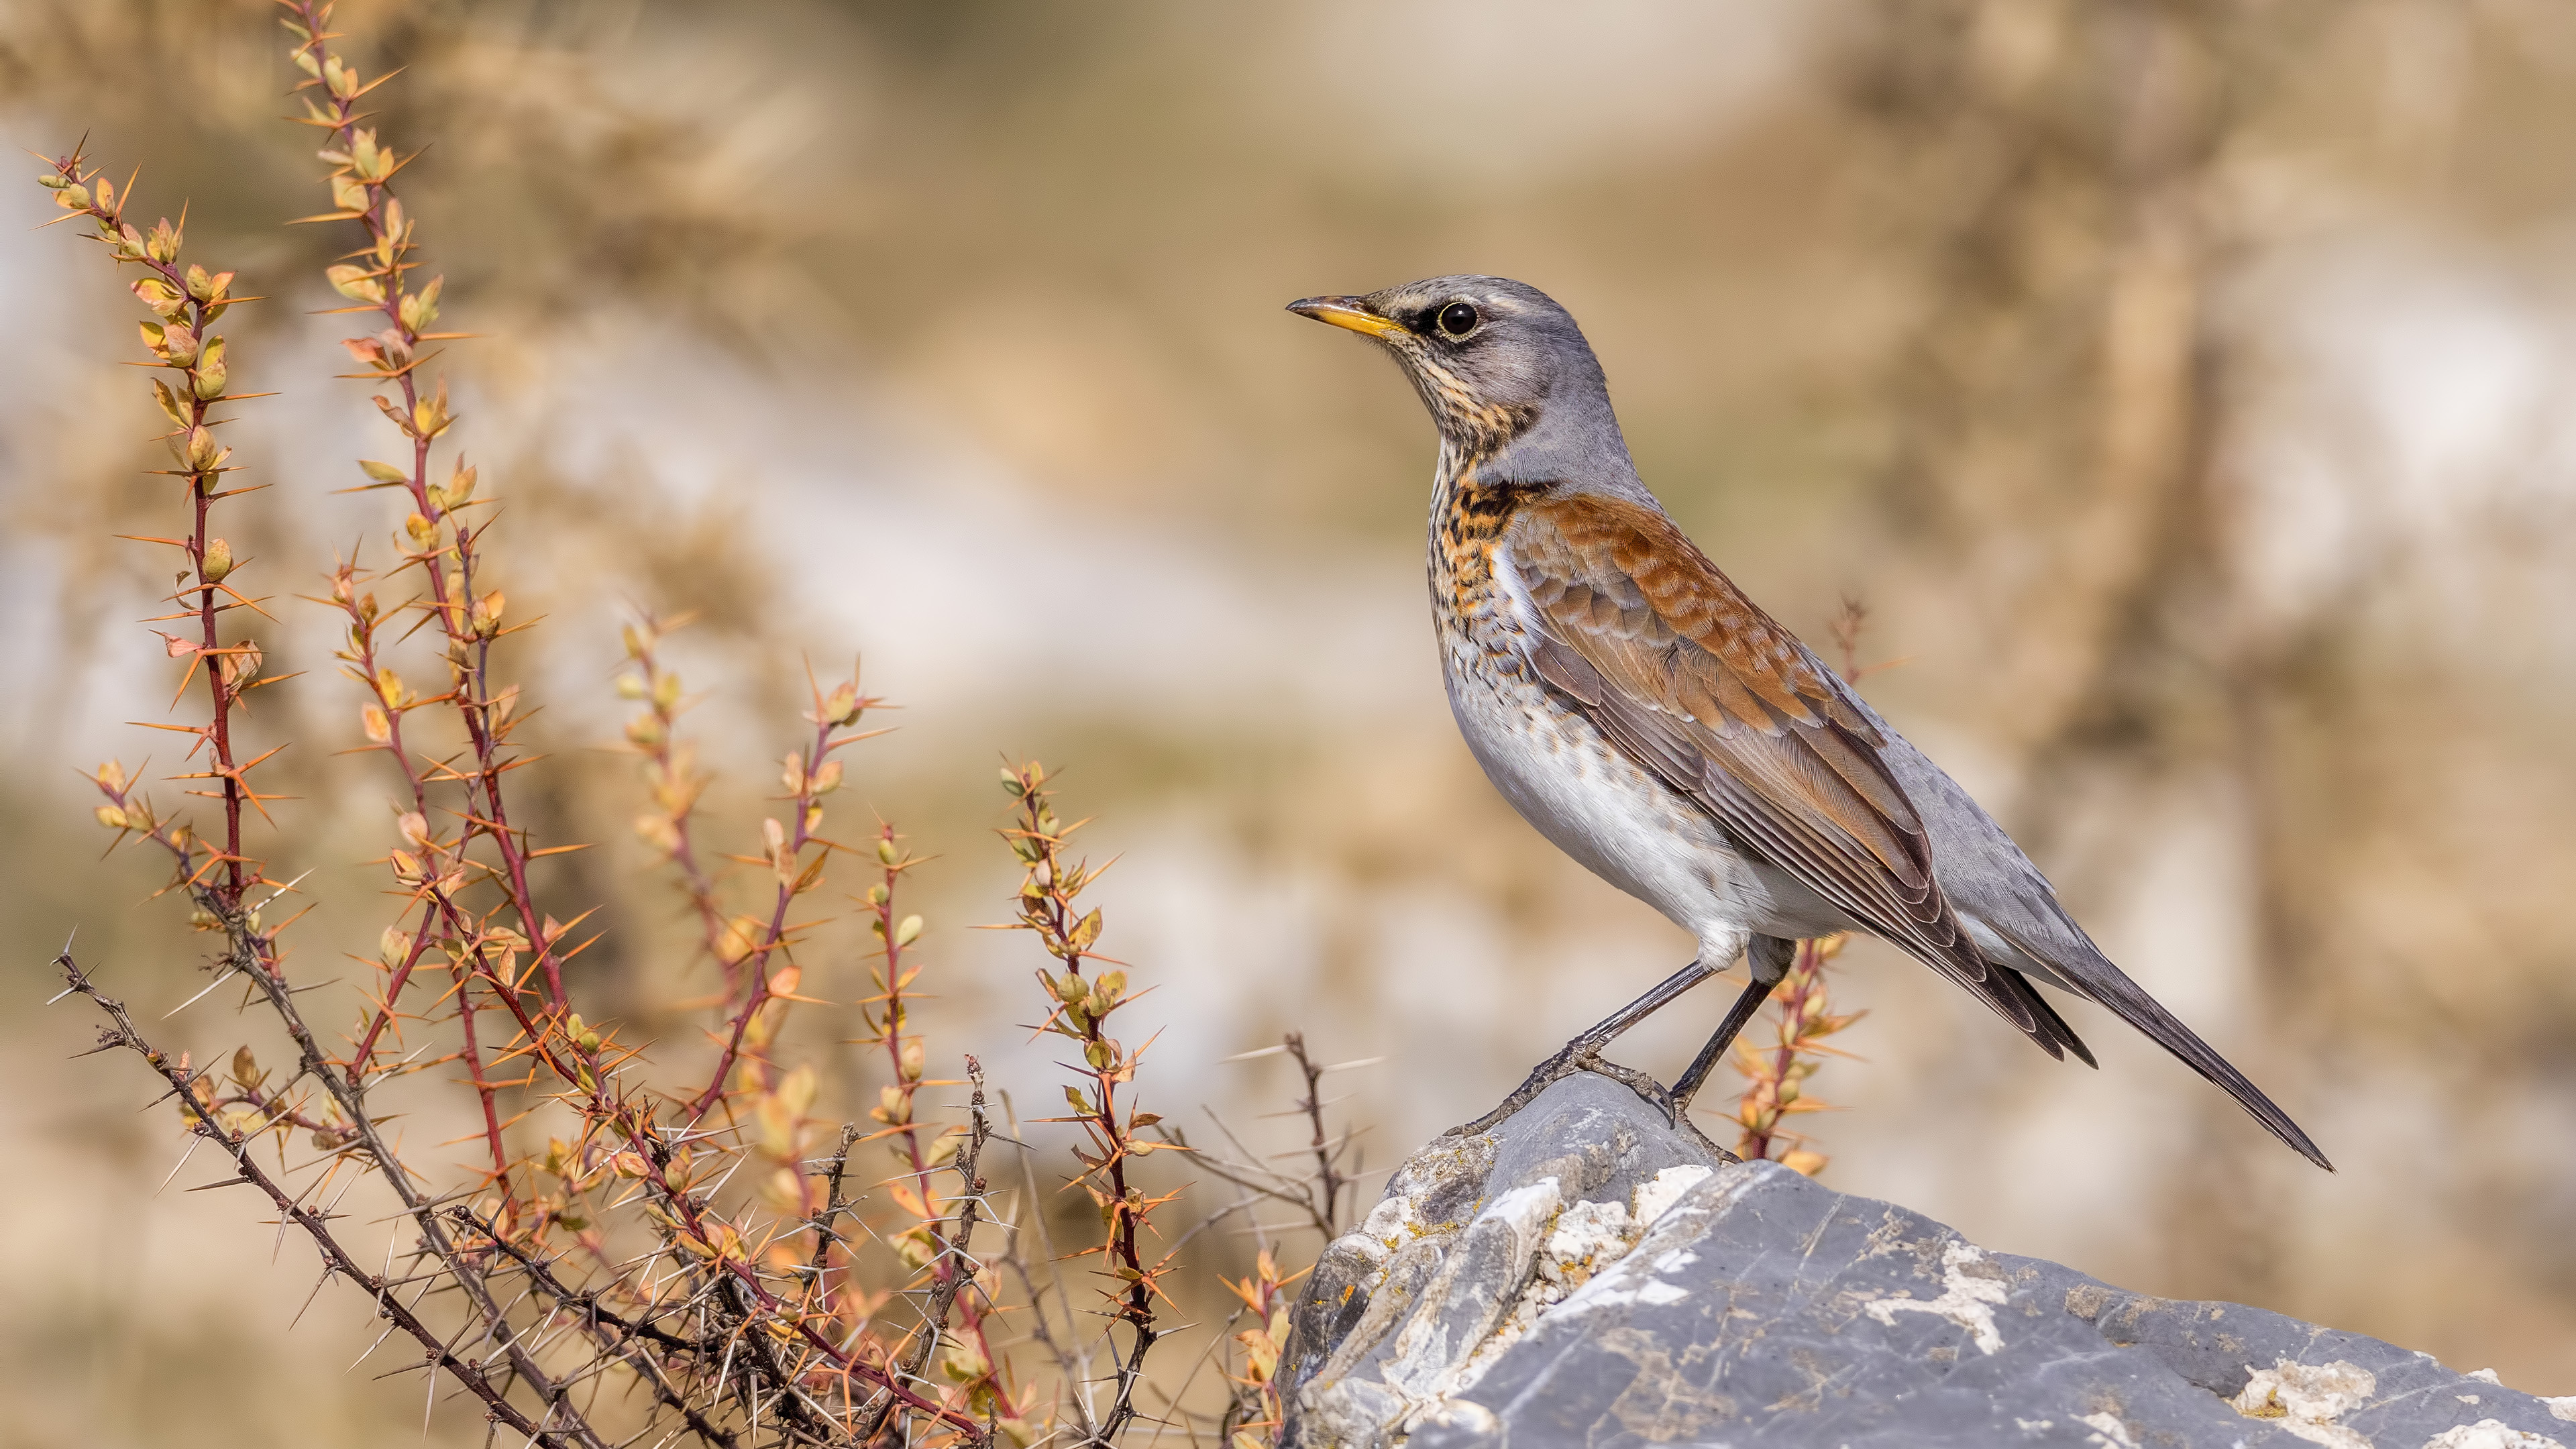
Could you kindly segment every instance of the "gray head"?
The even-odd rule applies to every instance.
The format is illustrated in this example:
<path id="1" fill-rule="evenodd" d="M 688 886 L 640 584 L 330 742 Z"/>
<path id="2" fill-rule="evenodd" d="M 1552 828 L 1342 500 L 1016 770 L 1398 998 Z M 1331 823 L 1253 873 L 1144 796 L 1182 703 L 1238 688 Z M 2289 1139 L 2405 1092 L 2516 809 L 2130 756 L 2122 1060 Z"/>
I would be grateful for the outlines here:
<path id="1" fill-rule="evenodd" d="M 1616 488 L 1636 488 L 1634 472 L 1610 406 L 1604 374 L 1572 316 L 1554 300 L 1526 284 L 1489 275 L 1453 275 L 1419 281 L 1360 296 L 1319 296 L 1289 304 L 1293 312 L 1367 335 L 1386 347 L 1409 377 L 1455 455 L 1478 460 L 1478 475 L 1495 480 L 1555 478 Z"/>

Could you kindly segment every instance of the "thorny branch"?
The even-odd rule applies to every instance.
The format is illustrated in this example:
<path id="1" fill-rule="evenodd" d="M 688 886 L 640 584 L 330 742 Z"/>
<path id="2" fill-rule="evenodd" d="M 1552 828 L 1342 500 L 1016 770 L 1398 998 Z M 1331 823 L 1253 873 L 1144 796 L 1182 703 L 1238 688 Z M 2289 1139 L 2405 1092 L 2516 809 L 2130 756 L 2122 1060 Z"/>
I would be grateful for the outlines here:
<path id="1" fill-rule="evenodd" d="M 292 1069 L 272 1073 L 245 1044 L 224 1078 L 163 1056 L 64 952 L 59 968 L 111 1021 L 102 1045 L 141 1053 L 177 1095 L 190 1142 L 217 1141 L 255 1186 L 391 1324 L 525 1442 L 601 1449 L 663 1435 L 736 1449 L 776 1444 L 986 1446 L 998 1432 L 1025 1446 L 1070 1427 L 1083 1444 L 1113 1444 L 1136 1419 L 1170 1252 L 1150 1259 L 1143 1240 L 1160 1197 L 1133 1180 L 1138 1160 L 1185 1146 L 1129 1101 L 1142 1052 L 1108 1035 L 1109 1019 L 1135 996 L 1076 899 L 1099 872 L 1067 861 L 1042 766 L 1005 772 L 1018 818 L 1004 836 L 1027 871 L 1016 908 L 1052 958 L 1044 1024 L 1083 1056 L 1067 1098 L 1087 1145 L 1072 1176 L 1101 1214 L 1101 1241 L 1080 1250 L 1110 1280 L 1108 1327 L 1082 1330 L 1053 1249 L 1029 1151 L 1012 1135 L 1031 1189 L 1015 1223 L 993 1209 L 982 1172 L 991 1137 L 982 1066 L 968 1056 L 963 1122 L 943 1126 L 928 1110 L 928 1041 L 911 1020 L 923 919 L 896 906 L 904 875 L 921 864 L 890 825 L 876 827 L 879 880 L 859 901 L 879 944 L 875 994 L 858 1005 L 888 1073 L 868 1130 L 845 1125 L 827 1158 L 808 1157 L 820 1079 L 783 1050 L 781 1033 L 806 984 L 816 919 L 799 919 L 834 864 L 866 853 L 825 835 L 825 806 L 868 709 L 856 678 L 816 683 L 756 853 L 722 855 L 707 843 L 696 809 L 708 783 L 678 725 L 689 701 L 663 647 L 676 622 L 645 616 L 629 628 L 623 694 L 643 706 L 626 730 L 648 793 L 636 831 L 673 868 L 699 943 L 718 974 L 703 1074 L 672 1082 L 619 1029 L 576 1012 L 566 971 L 598 937 L 542 909 L 536 863 L 579 845 L 541 846 L 511 814 L 507 776 L 535 762 L 513 739 L 529 713 L 494 671 L 508 611 L 487 546 L 498 503 L 454 447 L 460 422 L 436 363 L 443 279 L 422 280 L 417 227 L 394 186 L 413 159 L 378 134 L 366 100 L 376 88 L 339 50 L 324 0 L 280 0 L 306 125 L 318 132 L 332 209 L 303 221 L 346 227 L 356 245 L 326 275 L 369 333 L 343 343 L 401 441 L 397 462 L 360 461 L 366 484 L 402 500 L 388 569 L 339 560 L 321 600 L 347 629 L 337 657 L 361 693 L 357 727 L 399 782 L 386 866 L 399 905 L 378 939 L 364 1006 L 337 1042 L 310 1026 L 271 911 L 292 890 L 245 853 L 243 814 L 281 798 L 255 790 L 233 726 L 266 667 L 257 643 L 222 633 L 266 601 L 236 593 L 244 563 L 209 526 L 236 465 L 215 438 L 231 360 L 211 326 L 236 302 L 230 278 L 180 261 L 181 227 L 127 224 L 130 197 L 74 155 L 50 164 L 42 184 L 123 263 L 143 268 L 144 337 L 190 512 L 182 537 L 146 540 L 185 554 L 173 599 L 196 636 L 162 635 L 171 657 L 209 675 L 205 722 L 168 726 L 190 737 L 192 794 L 221 802 L 219 838 L 154 809 L 141 782 L 113 760 L 94 772 L 101 824 L 165 854 L 197 927 L 221 940 L 207 992 L 239 976 L 291 1044 Z M 409 1266 L 370 1275 L 331 1235 L 338 1202 L 364 1179 L 393 1194 Z M 1353 1177 L 1322 1121 L 1321 1075 L 1297 1045 L 1321 1196 L 1308 1209 L 1329 1232 Z M 388 1125 L 446 1114 L 470 1121 L 474 1164 L 446 1187 Z M 851 1151 L 876 1142 L 895 1155 L 894 1176 L 854 1193 Z M 1016 1384 L 1010 1349 L 1041 1345 L 1059 1380 Z M 1263 1313 L 1284 1281 L 1265 1251 L 1245 1311 Z M 1238 1336 L 1254 1384 L 1277 1360 L 1256 1334 Z M 1103 1351 L 1117 1369 L 1102 1412 L 1089 1368 Z M 602 1389 L 613 1372 L 648 1388 L 632 1407 Z M 1222 1420 L 1229 1432 L 1276 1422 L 1259 1406 Z M 919 1310 L 899 1330 L 879 1313 L 897 1295 Z M 298 1131 L 318 1153 L 290 1169 L 284 1153 Z M 1002 1245 L 979 1260 L 974 1238 L 990 1222 Z M 250 1154 L 274 1135 L 279 1162 L 263 1170 Z M 1029 1310 L 1023 1338 L 1002 1332 L 1011 1308 Z M 1183 1233 L 1172 1251 L 1252 1197 Z M 438 1106 L 443 1065 L 457 1100 Z"/>

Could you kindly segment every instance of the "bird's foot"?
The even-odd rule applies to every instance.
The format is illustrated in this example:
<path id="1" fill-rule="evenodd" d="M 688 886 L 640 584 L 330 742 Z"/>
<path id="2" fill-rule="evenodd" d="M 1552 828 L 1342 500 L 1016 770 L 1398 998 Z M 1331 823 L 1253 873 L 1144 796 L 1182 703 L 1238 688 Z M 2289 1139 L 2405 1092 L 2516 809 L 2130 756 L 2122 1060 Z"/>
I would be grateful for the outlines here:
<path id="1" fill-rule="evenodd" d="M 1646 1073 L 1600 1058 L 1598 1044 L 1578 1040 L 1545 1061 L 1532 1071 L 1524 1082 L 1491 1111 L 1472 1122 L 1452 1129 L 1443 1136 L 1472 1136 L 1487 1133 L 1525 1108 L 1552 1084 L 1570 1076 L 1588 1072 L 1620 1082 L 1673 1123 L 1680 1120 L 1669 1091 Z"/>

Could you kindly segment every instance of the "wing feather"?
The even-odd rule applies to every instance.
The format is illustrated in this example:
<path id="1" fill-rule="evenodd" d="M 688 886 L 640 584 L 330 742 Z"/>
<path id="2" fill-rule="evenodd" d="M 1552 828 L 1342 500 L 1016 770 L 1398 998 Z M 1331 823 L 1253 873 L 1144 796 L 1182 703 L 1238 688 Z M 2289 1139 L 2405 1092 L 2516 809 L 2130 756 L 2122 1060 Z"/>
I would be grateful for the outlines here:
<path id="1" fill-rule="evenodd" d="M 1520 509 L 1496 550 L 1539 677 L 1572 700 L 1621 752 L 1699 803 L 1742 847 L 1966 988 L 2056 1057 L 2069 1047 L 2090 1058 L 2070 1028 L 2015 971 L 1990 968 L 1961 928 L 1936 882 L 1925 825 L 1879 751 L 1885 738 L 1810 652 L 1754 605 L 1660 511 L 1618 500 L 1565 494 L 1534 499 Z"/>

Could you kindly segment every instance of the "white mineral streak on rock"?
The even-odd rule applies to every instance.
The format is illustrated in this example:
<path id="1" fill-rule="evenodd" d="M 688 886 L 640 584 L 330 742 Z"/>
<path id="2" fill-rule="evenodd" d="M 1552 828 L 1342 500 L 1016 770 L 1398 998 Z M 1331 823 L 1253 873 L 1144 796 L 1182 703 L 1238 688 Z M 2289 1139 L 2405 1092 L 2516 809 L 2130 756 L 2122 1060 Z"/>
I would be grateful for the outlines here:
<path id="1" fill-rule="evenodd" d="M 1577 1202 L 1564 1210 L 1542 1251 L 1538 1265 L 1541 1280 L 1569 1292 L 1627 1253 L 1635 1238 L 1636 1228 L 1622 1203 Z"/>
<path id="2" fill-rule="evenodd" d="M 2565 1449 L 2559 1441 L 2544 1435 L 2515 1429 L 2496 1419 L 2484 1419 L 2473 1425 L 2456 1426 L 2446 1430 L 2427 1441 L 2423 1449 Z"/>
<path id="3" fill-rule="evenodd" d="M 2004 1342 L 1994 1323 L 1994 1308 L 2008 1300 L 2009 1288 L 1998 1269 L 1991 1266 L 1985 1252 L 1962 1239 L 1954 1239 L 1943 1248 L 1944 1292 L 1935 1299 L 1886 1298 L 1867 1303 L 1866 1312 L 1880 1323 L 1893 1326 L 1898 1312 L 1926 1312 L 1942 1317 L 1968 1330 L 1980 1352 L 1990 1355 L 2000 1350 Z"/>
<path id="4" fill-rule="evenodd" d="M 2493 1385 L 2501 1386 L 2501 1378 L 2497 1371 L 2490 1367 L 2465 1373 L 2464 1377 Z"/>
<path id="5" fill-rule="evenodd" d="M 1457 1274 L 1467 1261 L 1465 1244 L 1480 1226 L 1497 1222 L 1508 1230 L 1512 1246 L 1507 1258 L 1516 1266 L 1542 1254 L 1562 1201 L 1558 1178 L 1550 1176 L 1494 1197 L 1469 1225 L 1442 1271 L 1425 1290 L 1423 1307 L 1400 1330 L 1383 1379 L 1416 1405 L 1436 1402 L 1472 1384 L 1498 1351 L 1494 1341 L 1502 1335 L 1481 1324 L 1475 1340 L 1452 1343 L 1447 1299 L 1458 1288 Z M 1500 1327 L 1507 1329 L 1521 1311 L 1518 1303 L 1505 1308 Z"/>
<path id="6" fill-rule="evenodd" d="M 1408 1435 L 1428 1427 L 1444 1427 L 1460 1429 L 1477 1436 L 1493 1436 L 1501 1431 L 1500 1421 L 1489 1408 L 1472 1401 L 1453 1399 L 1439 1402 L 1406 1423 L 1405 1431 Z"/>
<path id="7" fill-rule="evenodd" d="M 2107 1449 L 2141 1449 L 2136 1440 L 2131 1436 L 2126 1427 L 2115 1415 L 2107 1412 L 2079 1416 L 2078 1421 L 2097 1431 L 2088 1436 L 2089 1443 Z"/>
<path id="8" fill-rule="evenodd" d="M 1622 1262 L 1653 1223 L 1714 1172 L 1705 1165 L 1685 1164 L 1662 1170 L 1632 1193 L 1632 1206 L 1611 1202 L 1578 1201 L 1561 1211 L 1536 1256 L 1535 1271 L 1501 1323 L 1436 1390 L 1439 1395 L 1453 1395 L 1473 1385 L 1513 1345 L 1525 1337 L 1542 1316 L 1580 1297 L 1585 1307 L 1633 1303 L 1662 1306 L 1688 1299 L 1690 1290 L 1650 1277 L 1639 1287 L 1615 1286 L 1598 1281 L 1610 1268 Z M 1697 1261 L 1697 1255 L 1678 1248 L 1659 1255 L 1645 1273 L 1672 1272 Z"/>
<path id="9" fill-rule="evenodd" d="M 2366 1403 L 2375 1392 L 2376 1380 L 2372 1372 L 2340 1359 L 2322 1366 L 2301 1365 L 2284 1357 L 2270 1369 L 2250 1369 L 2249 1381 L 2231 1402 L 2237 1412 L 2247 1417 L 2277 1421 L 2286 1432 L 2332 1449 L 2373 1449 L 2372 1442 L 2356 1430 L 2335 1421 L 2343 1414 Z"/>
<path id="10" fill-rule="evenodd" d="M 1634 1193 L 1630 1216 L 1640 1230 L 1653 1224 L 1666 1210 L 1701 1182 L 1714 1175 L 1714 1169 L 1700 1164 L 1684 1164 L 1660 1170 L 1650 1181 L 1639 1186 Z"/>
<path id="11" fill-rule="evenodd" d="M 2542 1397 L 2540 1401 L 2548 1406 L 2553 1417 L 2563 1421 L 2576 1422 L 2576 1395 L 2553 1397 Z"/>
<path id="12" fill-rule="evenodd" d="M 1626 1254 L 1638 1234 L 1625 1205 L 1578 1201 L 1562 1211 L 1536 1254 L 1535 1271 L 1505 1317 L 1442 1388 L 1442 1393 L 1455 1393 L 1473 1385 L 1510 1346 L 1524 1337 L 1538 1318 Z"/>

